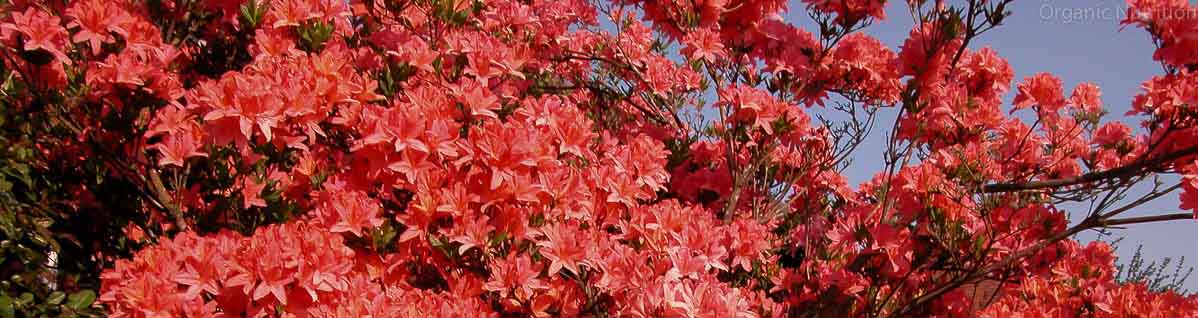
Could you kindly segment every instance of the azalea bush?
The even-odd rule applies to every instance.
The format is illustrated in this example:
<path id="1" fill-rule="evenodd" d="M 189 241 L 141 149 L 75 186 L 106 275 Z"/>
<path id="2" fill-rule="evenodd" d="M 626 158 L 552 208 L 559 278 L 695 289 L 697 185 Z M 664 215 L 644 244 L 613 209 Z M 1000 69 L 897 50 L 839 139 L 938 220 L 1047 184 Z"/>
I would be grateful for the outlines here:
<path id="1" fill-rule="evenodd" d="M 1066 91 L 1059 78 L 1046 72 L 1018 80 L 1000 51 L 970 44 L 1008 18 L 1010 0 L 907 1 L 914 27 L 900 47 L 889 47 L 861 31 L 886 18 L 883 0 L 798 1 L 513 0 L 7 0 L 0 5 L 0 222 L 0 316 L 246 317 L 1198 317 L 1198 298 L 1117 278 L 1112 249 L 1105 242 L 1078 243 L 1074 234 L 1141 223 L 1191 219 L 1198 210 L 1198 54 L 1198 8 L 1184 1 L 1130 0 L 1125 25 L 1151 36 L 1162 72 L 1145 81 L 1127 116 L 1107 115 L 1098 86 L 1086 82 Z M 880 136 L 885 152 L 874 178 L 852 187 L 842 172 L 869 160 L 854 152 L 871 136 Z M 781 17 L 787 11 L 805 12 L 818 28 L 803 28 Z M 1142 204 L 1176 199 L 1179 212 L 1143 211 Z"/>

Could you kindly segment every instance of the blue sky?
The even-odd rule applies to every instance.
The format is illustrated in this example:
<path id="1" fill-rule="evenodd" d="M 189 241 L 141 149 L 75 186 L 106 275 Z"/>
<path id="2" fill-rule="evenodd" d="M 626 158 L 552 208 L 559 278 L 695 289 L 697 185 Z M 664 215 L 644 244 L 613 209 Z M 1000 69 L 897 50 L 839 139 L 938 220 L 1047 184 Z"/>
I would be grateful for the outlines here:
<path id="1" fill-rule="evenodd" d="M 1000 27 L 982 35 L 971 44 L 973 49 L 989 46 L 1009 61 L 1016 74 L 1015 83 L 1038 72 L 1050 72 L 1063 79 L 1067 95 L 1079 82 L 1093 82 L 1102 88 L 1104 104 L 1111 113 L 1106 120 L 1121 120 L 1136 128 L 1140 119 L 1123 117 L 1142 82 L 1162 72 L 1159 64 L 1152 60 L 1153 47 L 1146 31 L 1132 27 L 1122 28 L 1119 24 L 1125 13 L 1124 1 L 1104 0 L 1017 1 L 1011 9 L 1014 13 Z M 1124 237 L 1119 253 L 1123 259 L 1129 259 L 1137 244 L 1143 244 L 1143 254 L 1149 259 L 1186 256 L 1189 264 L 1198 265 L 1198 256 L 1195 252 L 1198 241 L 1198 221 L 1174 221 L 1174 222 L 1133 225 L 1123 230 L 1114 230 L 1115 237 Z M 911 28 L 912 22 L 904 1 L 891 1 L 887 10 L 887 19 L 865 30 L 896 51 Z M 882 165 L 881 161 L 858 160 L 846 173 L 853 184 L 869 179 Z M 1178 212 L 1177 195 L 1171 195 L 1145 205 L 1135 214 Z M 881 158 L 885 132 L 877 130 L 857 154 L 856 158 Z M 793 1 L 788 20 L 806 26 L 812 25 L 803 11 L 801 2 Z M 1191 290 L 1198 290 L 1198 277 L 1193 277 L 1184 285 Z M 1095 232 L 1080 234 L 1078 239 L 1088 241 L 1096 238 Z M 894 110 L 890 109 L 882 117 L 884 123 L 893 119 Z M 1014 93 L 1007 97 L 1008 104 Z"/>

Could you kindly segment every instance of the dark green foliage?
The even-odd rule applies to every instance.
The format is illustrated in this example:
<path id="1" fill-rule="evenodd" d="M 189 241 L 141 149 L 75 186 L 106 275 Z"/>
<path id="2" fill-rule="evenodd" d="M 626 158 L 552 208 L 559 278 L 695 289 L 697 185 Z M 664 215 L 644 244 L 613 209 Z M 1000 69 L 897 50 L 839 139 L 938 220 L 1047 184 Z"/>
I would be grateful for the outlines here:
<path id="1" fill-rule="evenodd" d="M 68 97 L 56 93 L 37 96 L 22 95 L 20 87 L 24 85 L 9 77 L 0 96 L 0 318 L 15 317 L 88 317 L 101 315 L 101 309 L 93 305 L 99 288 L 98 270 L 109 263 L 95 255 L 126 256 L 137 244 L 123 238 L 120 226 L 143 216 L 133 213 L 109 213 L 109 207 L 119 207 L 130 212 L 139 210 L 136 189 L 110 171 L 110 163 L 86 154 L 98 150 L 85 143 L 79 143 L 69 125 L 51 105 L 36 102 L 24 107 L 17 107 L 19 99 L 62 100 Z M 77 158 L 61 158 L 46 150 L 59 147 L 80 150 Z M 109 118 L 113 123 L 122 124 L 119 118 Z"/>

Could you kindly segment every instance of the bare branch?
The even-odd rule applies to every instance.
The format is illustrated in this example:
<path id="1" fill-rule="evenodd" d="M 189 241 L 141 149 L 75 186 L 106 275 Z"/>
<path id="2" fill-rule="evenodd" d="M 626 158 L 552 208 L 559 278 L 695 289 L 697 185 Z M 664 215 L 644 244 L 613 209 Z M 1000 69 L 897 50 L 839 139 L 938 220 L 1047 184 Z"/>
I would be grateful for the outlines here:
<path id="1" fill-rule="evenodd" d="M 1138 174 L 1162 169 L 1161 165 L 1184 157 L 1198 154 L 1198 147 L 1193 147 L 1165 154 L 1149 159 L 1139 160 L 1131 164 L 1112 169 L 1088 173 L 1076 177 L 1017 183 L 999 183 L 986 185 L 982 190 L 987 193 L 1010 192 L 1064 187 L 1084 184 L 1111 179 L 1131 177 Z"/>
<path id="2" fill-rule="evenodd" d="M 1191 212 L 1181 212 L 1166 214 L 1137 217 L 1133 217 L 1114 219 L 1110 219 L 1097 222 L 1097 226 L 1102 227 L 1107 227 L 1136 224 L 1156 222 L 1177 220 L 1194 219 L 1195 214 Z"/>

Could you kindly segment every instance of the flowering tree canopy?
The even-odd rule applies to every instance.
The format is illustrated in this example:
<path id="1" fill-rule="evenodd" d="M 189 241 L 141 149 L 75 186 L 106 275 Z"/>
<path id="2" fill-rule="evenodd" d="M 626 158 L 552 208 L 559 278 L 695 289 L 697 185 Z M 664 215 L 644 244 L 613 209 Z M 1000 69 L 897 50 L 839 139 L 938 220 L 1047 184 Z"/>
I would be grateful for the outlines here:
<path id="1" fill-rule="evenodd" d="M 1009 0 L 907 1 L 916 26 L 900 47 L 890 48 L 861 30 L 886 17 L 884 0 L 723 1 L 585 0 L 9 0 L 0 5 L 1 88 L 0 193 L 3 264 L 0 317 L 94 315 L 138 317 L 1196 317 L 1198 298 L 1116 281 L 1112 250 L 1106 243 L 1077 243 L 1073 234 L 1139 223 L 1191 219 L 1198 210 L 1198 36 L 1198 8 L 1180 0 L 1131 0 L 1126 26 L 1148 31 L 1163 71 L 1145 82 L 1128 113 L 1141 129 L 1107 116 L 1099 87 L 1085 82 L 1067 92 L 1058 77 L 1044 72 L 1019 80 L 999 51 L 970 44 L 1009 16 Z M 884 168 L 858 187 L 849 186 L 842 172 L 853 166 L 854 152 L 871 133 L 885 135 Z M 804 10 L 819 26 L 811 31 L 780 18 L 788 10 Z M 1138 210 L 1147 201 L 1178 197 L 1178 212 Z M 880 112 L 895 112 L 893 123 L 876 123 Z"/>

